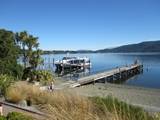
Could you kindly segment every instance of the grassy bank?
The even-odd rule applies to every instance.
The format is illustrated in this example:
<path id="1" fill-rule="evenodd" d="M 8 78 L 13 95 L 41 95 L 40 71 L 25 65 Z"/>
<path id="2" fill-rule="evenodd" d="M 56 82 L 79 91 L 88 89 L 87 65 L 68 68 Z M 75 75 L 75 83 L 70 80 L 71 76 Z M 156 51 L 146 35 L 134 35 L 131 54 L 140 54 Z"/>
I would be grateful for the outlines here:
<path id="1" fill-rule="evenodd" d="M 56 91 L 52 92 L 42 91 L 37 87 L 34 86 L 30 84 L 18 83 L 15 84 L 8 88 L 6 96 L 6 100 L 10 101 L 11 102 L 18 103 L 22 100 L 27 100 L 29 99 L 33 105 L 38 106 L 36 107 L 50 116 L 48 119 L 51 120 L 103 120 L 159 120 L 158 114 L 154 115 L 150 115 L 145 111 L 141 108 L 130 105 L 120 101 L 110 96 L 104 98 L 100 97 L 92 97 L 88 98 L 88 97 L 81 96 L 73 92 L 66 90 Z"/>
<path id="2" fill-rule="evenodd" d="M 155 118 L 156 117 L 150 116 L 146 111 L 145 112 L 142 108 L 133 106 L 134 105 L 130 105 L 124 102 L 118 100 L 118 99 L 111 97 L 113 96 L 109 96 L 105 98 L 95 97 L 90 98 L 96 106 L 100 109 L 102 113 L 106 111 L 108 111 L 114 115 L 117 120 L 154 120 Z"/>

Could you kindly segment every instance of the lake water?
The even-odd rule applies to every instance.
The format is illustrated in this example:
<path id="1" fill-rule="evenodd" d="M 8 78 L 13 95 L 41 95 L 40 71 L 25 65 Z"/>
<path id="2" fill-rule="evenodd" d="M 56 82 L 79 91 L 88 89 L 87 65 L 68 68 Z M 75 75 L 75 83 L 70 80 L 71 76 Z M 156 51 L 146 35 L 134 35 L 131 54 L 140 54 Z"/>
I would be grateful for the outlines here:
<path id="1" fill-rule="evenodd" d="M 135 76 L 130 79 L 126 80 L 123 84 L 131 85 L 136 86 L 148 87 L 153 88 L 160 88 L 160 53 L 103 53 L 99 53 L 97 54 L 70 54 L 70 56 L 78 56 L 82 57 L 86 56 L 90 58 L 91 60 L 92 65 L 90 69 L 91 70 L 86 70 L 82 72 L 80 71 L 79 73 L 81 77 L 84 76 L 107 70 L 109 70 L 118 66 L 123 66 L 128 64 L 128 65 L 133 63 L 135 59 L 137 59 L 142 62 L 144 66 L 143 69 L 143 73 Z M 56 60 L 63 59 L 61 58 L 67 55 L 65 54 L 57 54 L 55 55 L 43 55 L 44 58 L 49 61 L 52 61 L 52 59 Z M 69 74 L 65 76 L 67 80 L 68 79 L 73 79 L 74 75 L 70 74 Z M 55 67 L 51 69 L 55 70 Z"/>

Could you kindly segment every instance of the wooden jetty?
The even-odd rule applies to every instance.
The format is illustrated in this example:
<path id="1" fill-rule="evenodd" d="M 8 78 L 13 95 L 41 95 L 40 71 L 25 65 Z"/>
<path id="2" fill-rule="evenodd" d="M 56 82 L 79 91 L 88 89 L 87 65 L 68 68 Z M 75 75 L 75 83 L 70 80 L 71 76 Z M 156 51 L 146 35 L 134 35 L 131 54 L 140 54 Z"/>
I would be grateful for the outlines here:
<path id="1" fill-rule="evenodd" d="M 143 70 L 143 65 L 138 63 L 134 64 L 132 64 L 127 66 L 119 67 L 118 67 L 114 69 L 110 70 L 95 74 L 81 78 L 77 80 L 78 81 L 70 85 L 71 89 L 72 88 L 80 86 L 87 84 L 93 83 L 93 85 L 96 81 L 103 80 L 105 82 L 110 81 L 108 80 L 116 81 L 120 79 L 125 79 L 130 77 L 128 76 L 133 76 L 137 74 L 142 72 Z"/>

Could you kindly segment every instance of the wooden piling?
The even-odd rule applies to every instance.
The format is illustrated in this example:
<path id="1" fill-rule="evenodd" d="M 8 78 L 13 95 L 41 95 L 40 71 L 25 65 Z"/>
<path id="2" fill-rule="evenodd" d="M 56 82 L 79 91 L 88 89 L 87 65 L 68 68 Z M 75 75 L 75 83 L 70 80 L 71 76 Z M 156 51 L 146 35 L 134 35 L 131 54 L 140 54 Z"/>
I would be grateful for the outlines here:
<path id="1" fill-rule="evenodd" d="M 125 79 L 131 76 L 133 76 L 137 74 L 138 72 L 136 71 L 139 71 L 143 69 L 143 65 L 139 64 L 133 64 L 129 66 L 123 66 L 125 67 L 118 68 L 103 72 L 88 76 L 78 79 L 77 83 L 81 85 L 86 84 L 88 84 L 92 82 L 94 85 L 95 83 L 95 82 L 99 80 L 104 79 L 104 82 L 108 81 L 108 78 L 111 78 L 113 82 L 114 81 L 121 80 L 122 78 Z"/>

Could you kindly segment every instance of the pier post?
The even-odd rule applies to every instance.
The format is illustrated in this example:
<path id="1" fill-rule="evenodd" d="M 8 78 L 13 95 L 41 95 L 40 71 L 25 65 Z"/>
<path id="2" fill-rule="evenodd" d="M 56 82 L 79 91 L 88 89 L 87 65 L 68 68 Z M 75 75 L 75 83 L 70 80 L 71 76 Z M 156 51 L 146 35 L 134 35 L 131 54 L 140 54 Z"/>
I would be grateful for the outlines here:
<path id="1" fill-rule="evenodd" d="M 95 85 L 95 80 L 93 78 L 93 85 Z"/>
<path id="2" fill-rule="evenodd" d="M 107 77 L 104 78 L 104 83 L 106 83 L 106 81 Z"/>

